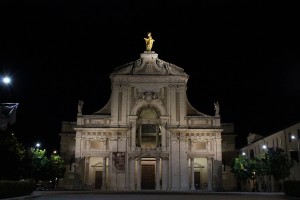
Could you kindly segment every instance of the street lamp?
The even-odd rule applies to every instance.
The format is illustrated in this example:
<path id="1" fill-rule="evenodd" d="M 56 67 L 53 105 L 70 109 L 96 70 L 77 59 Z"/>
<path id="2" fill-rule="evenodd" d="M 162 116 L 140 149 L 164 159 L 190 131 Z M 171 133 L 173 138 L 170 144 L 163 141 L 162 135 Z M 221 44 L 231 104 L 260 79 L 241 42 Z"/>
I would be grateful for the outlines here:
<path id="1" fill-rule="evenodd" d="M 5 76 L 5 77 L 2 78 L 2 82 L 6 85 L 9 85 L 11 81 L 10 77 Z"/>
<path id="2" fill-rule="evenodd" d="M 297 145 L 297 152 L 298 160 L 300 160 L 299 149 L 299 143 L 300 139 L 299 141 L 299 136 L 298 134 Z M 296 140 L 296 136 L 294 135 L 292 135 L 291 138 L 292 140 Z"/>
<path id="3" fill-rule="evenodd" d="M 36 147 L 39 148 L 41 146 L 40 143 L 36 143 Z"/>
<path id="4" fill-rule="evenodd" d="M 263 149 L 267 149 L 267 146 L 265 145 L 262 146 Z"/>

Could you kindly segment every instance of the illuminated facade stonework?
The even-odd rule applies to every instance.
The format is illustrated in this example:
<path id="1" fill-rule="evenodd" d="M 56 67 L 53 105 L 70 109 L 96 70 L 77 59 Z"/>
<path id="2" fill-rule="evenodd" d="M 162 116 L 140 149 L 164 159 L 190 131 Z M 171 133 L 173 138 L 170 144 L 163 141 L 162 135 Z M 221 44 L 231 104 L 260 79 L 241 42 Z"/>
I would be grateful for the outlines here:
<path id="1" fill-rule="evenodd" d="M 146 189 L 159 190 L 222 190 L 224 179 L 228 181 L 228 177 L 224 178 L 225 168 L 222 164 L 222 140 L 227 141 L 226 151 L 234 151 L 234 132 L 223 135 L 225 126 L 221 122 L 218 110 L 213 116 L 204 114 L 198 111 L 190 104 L 186 95 L 188 76 L 182 68 L 159 59 L 157 54 L 152 51 L 144 51 L 138 60 L 131 62 L 119 67 L 110 75 L 112 92 L 109 102 L 101 109 L 90 115 L 85 115 L 79 112 L 77 116 L 77 122 L 62 122 L 61 138 L 61 154 L 67 165 L 67 171 L 60 185 L 72 189 L 131 190 L 142 190 Z"/>

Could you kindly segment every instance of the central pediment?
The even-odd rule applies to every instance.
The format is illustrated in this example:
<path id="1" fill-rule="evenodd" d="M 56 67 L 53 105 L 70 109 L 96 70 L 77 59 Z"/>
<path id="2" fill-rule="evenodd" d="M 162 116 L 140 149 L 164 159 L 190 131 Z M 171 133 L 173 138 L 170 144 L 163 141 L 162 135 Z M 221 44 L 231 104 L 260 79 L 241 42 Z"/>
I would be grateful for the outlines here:
<path id="1" fill-rule="evenodd" d="M 162 60 L 158 58 L 158 54 L 152 51 L 145 51 L 144 53 L 140 54 L 140 58 L 132 62 L 128 63 L 125 64 L 119 67 L 115 68 L 115 71 L 111 74 L 116 75 L 116 74 L 123 75 L 133 75 L 137 74 L 144 75 L 179 75 L 188 76 L 184 71 L 183 69 L 175 65 L 168 62 Z"/>

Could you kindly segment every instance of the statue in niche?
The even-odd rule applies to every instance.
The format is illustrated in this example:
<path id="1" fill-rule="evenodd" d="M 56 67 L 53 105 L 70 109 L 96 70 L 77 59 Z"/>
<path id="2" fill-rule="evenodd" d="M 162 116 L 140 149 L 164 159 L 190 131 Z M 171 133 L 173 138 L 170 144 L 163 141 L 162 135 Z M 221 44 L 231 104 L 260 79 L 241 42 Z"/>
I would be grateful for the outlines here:
<path id="1" fill-rule="evenodd" d="M 144 39 L 146 43 L 146 51 L 151 51 L 153 44 L 155 40 L 153 39 L 151 35 L 153 33 L 149 32 L 147 34 L 148 38 L 144 38 Z"/>

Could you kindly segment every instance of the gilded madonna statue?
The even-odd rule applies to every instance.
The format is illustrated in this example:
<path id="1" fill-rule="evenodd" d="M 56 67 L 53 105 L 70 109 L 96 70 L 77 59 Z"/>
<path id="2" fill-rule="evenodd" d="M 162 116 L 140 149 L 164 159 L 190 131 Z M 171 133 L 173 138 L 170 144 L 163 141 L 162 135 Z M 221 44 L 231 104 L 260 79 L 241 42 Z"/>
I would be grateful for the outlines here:
<path id="1" fill-rule="evenodd" d="M 151 33 L 152 32 L 148 32 L 147 34 L 148 38 L 144 38 L 144 39 L 146 43 L 146 51 L 151 51 L 153 44 L 154 41 L 156 41 L 152 38 Z"/>

